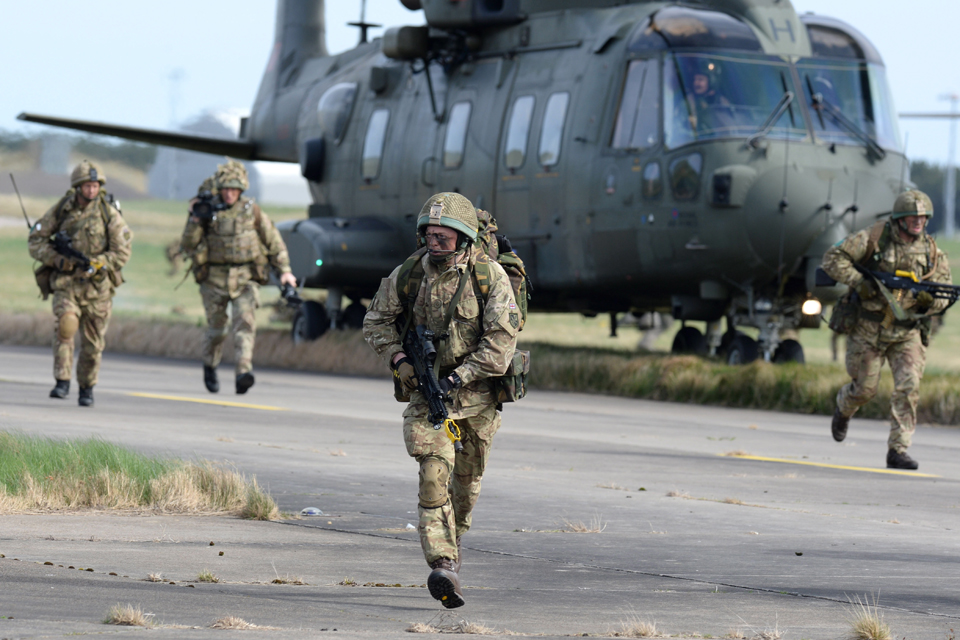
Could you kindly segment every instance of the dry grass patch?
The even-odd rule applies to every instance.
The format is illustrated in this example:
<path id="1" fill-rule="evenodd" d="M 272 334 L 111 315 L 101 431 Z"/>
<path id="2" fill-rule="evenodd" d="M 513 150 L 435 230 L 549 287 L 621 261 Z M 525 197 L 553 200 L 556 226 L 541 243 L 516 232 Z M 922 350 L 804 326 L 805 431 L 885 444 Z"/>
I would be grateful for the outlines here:
<path id="1" fill-rule="evenodd" d="M 739 629 L 733 629 L 728 632 L 724 637 L 724 638 L 732 640 L 747 640 L 748 636 L 744 632 Z"/>
<path id="2" fill-rule="evenodd" d="M 270 581 L 271 584 L 290 585 L 309 585 L 301 577 L 297 576 L 292 576 L 288 575 L 280 577 L 278 574 L 276 578 Z"/>
<path id="3" fill-rule="evenodd" d="M 233 616 L 228 616 L 217 619 L 209 628 L 217 629 L 240 630 L 262 629 L 258 625 L 248 622 L 239 617 Z"/>
<path id="4" fill-rule="evenodd" d="M 723 455 L 729 457 L 741 457 L 750 456 L 751 454 L 743 450 L 733 450 L 724 453 Z"/>
<path id="5" fill-rule="evenodd" d="M 640 619 L 637 615 L 632 615 L 626 619 L 620 621 L 620 628 L 612 632 L 612 637 L 641 638 L 648 638 L 657 637 L 659 633 L 655 623 Z"/>
<path id="6" fill-rule="evenodd" d="M 342 449 L 339 449 L 335 450 L 331 450 L 329 453 L 330 456 L 339 457 L 346 457 L 347 453 Z"/>
<path id="7" fill-rule="evenodd" d="M 586 524 L 582 521 L 571 521 L 566 518 L 562 518 L 563 525 L 562 532 L 580 533 L 600 533 L 604 531 L 607 525 L 599 514 L 597 514 L 591 518 L 590 524 Z"/>
<path id="8" fill-rule="evenodd" d="M 863 601 L 856 595 L 851 603 L 848 620 L 850 627 L 846 637 L 849 640 L 891 640 L 891 632 L 889 626 L 884 622 L 882 613 L 878 608 L 878 598 L 874 598 L 872 604 L 866 596 Z"/>
<path id="9" fill-rule="evenodd" d="M 197 577 L 197 581 L 204 583 L 217 583 L 222 582 L 220 578 L 205 568 L 204 570 L 199 573 Z"/>
<path id="10" fill-rule="evenodd" d="M 228 513 L 254 519 L 278 519 L 279 512 L 273 499 L 258 486 L 255 478 L 249 480 L 232 469 L 206 461 L 189 462 L 149 456 L 96 438 L 59 440 L 0 430 L 0 515 L 33 511 L 94 509 L 149 510 L 164 513 Z"/>
<path id="11" fill-rule="evenodd" d="M 406 629 L 406 632 L 413 633 L 454 634 L 481 635 L 521 635 L 508 631 L 500 631 L 482 624 L 469 622 L 465 620 L 461 620 L 454 622 L 445 622 L 445 616 L 441 615 L 439 620 L 435 619 L 427 623 L 415 623 Z"/>
<path id="12" fill-rule="evenodd" d="M 626 487 L 614 482 L 603 484 L 599 484 L 595 485 L 599 488 L 602 488 L 623 491 L 628 491 L 630 490 Z"/>
<path id="13" fill-rule="evenodd" d="M 156 572 L 158 573 L 152 573 L 148 574 L 146 580 L 152 582 L 163 582 L 162 573 Z"/>
<path id="14" fill-rule="evenodd" d="M 118 603 L 109 610 L 106 617 L 103 621 L 104 624 L 108 624 L 122 626 L 131 626 L 148 627 L 153 626 L 152 618 L 153 614 L 143 612 L 139 607 L 135 607 L 131 605 L 122 605 Z"/>
<path id="15" fill-rule="evenodd" d="M 684 491 L 676 490 L 671 490 L 665 495 L 668 497 L 687 499 L 691 499 L 692 497 L 690 494 Z"/>
<path id="16" fill-rule="evenodd" d="M 414 633 L 442 633 L 441 630 L 429 624 L 423 623 L 417 623 L 413 624 L 404 631 Z"/>
<path id="17" fill-rule="evenodd" d="M 742 505 L 746 504 L 741 500 L 736 498 L 729 497 L 722 500 L 723 504 Z"/>

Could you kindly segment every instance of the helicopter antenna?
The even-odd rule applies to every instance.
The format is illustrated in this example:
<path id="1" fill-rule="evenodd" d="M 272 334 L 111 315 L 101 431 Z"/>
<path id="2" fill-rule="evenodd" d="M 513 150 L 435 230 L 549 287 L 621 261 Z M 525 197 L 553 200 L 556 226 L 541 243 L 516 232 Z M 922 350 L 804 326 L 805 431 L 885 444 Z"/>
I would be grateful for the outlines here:
<path id="1" fill-rule="evenodd" d="M 909 132 L 906 132 L 904 136 L 904 140 L 903 155 L 900 182 L 899 193 L 902 193 L 904 189 L 905 175 L 906 168 L 907 164 L 907 147 L 909 139 Z"/>
<path id="2" fill-rule="evenodd" d="M 366 0 L 361 0 L 361 16 L 359 22 L 351 22 L 347 25 L 359 28 L 361 32 L 359 44 L 364 44 L 368 42 L 368 30 L 371 28 L 378 28 L 383 26 L 381 24 L 367 23 L 365 19 Z"/>

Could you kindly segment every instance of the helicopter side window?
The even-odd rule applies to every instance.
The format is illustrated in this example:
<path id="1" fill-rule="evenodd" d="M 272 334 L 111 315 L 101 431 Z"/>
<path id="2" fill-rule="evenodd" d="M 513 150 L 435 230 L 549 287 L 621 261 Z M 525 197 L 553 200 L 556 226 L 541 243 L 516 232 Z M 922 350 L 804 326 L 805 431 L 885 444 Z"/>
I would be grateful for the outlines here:
<path id="1" fill-rule="evenodd" d="M 656 144 L 658 136 L 659 112 L 659 60 L 633 60 L 629 65 L 611 144 L 612 148 L 625 149 L 646 149 Z"/>
<path id="2" fill-rule="evenodd" d="M 385 108 L 374 111 L 370 118 L 364 143 L 362 157 L 362 178 L 372 180 L 379 175 L 389 116 L 389 111 Z"/>
<path id="3" fill-rule="evenodd" d="M 551 95 L 548 100 L 544 114 L 541 131 L 539 151 L 538 155 L 540 164 L 544 167 L 550 167 L 556 165 L 559 161 L 563 133 L 567 108 L 570 96 L 569 92 L 559 92 Z"/>
<path id="4" fill-rule="evenodd" d="M 670 183 L 674 199 L 678 201 L 688 201 L 695 200 L 699 194 L 700 180 L 703 163 L 702 156 L 698 153 L 693 153 L 675 158 L 669 165 Z"/>
<path id="5" fill-rule="evenodd" d="M 661 197 L 663 190 L 663 186 L 661 178 L 661 170 L 659 162 L 654 161 L 647 164 L 643 169 L 642 192 L 644 199 L 649 200 L 655 200 Z"/>
<path id="6" fill-rule="evenodd" d="M 317 111 L 318 124 L 331 141 L 338 144 L 342 141 L 349 120 L 357 90 L 357 83 L 340 83 L 331 87 L 323 94 L 318 102 Z"/>
<path id="7" fill-rule="evenodd" d="M 449 169 L 453 169 L 462 165 L 471 111 L 471 102 L 460 102 L 452 106 L 449 117 L 443 152 L 443 167 Z"/>
<path id="8" fill-rule="evenodd" d="M 520 168 L 524 164 L 529 134 L 535 101 L 534 96 L 522 96 L 515 100 L 508 128 L 505 152 L 505 166 L 512 170 Z"/>

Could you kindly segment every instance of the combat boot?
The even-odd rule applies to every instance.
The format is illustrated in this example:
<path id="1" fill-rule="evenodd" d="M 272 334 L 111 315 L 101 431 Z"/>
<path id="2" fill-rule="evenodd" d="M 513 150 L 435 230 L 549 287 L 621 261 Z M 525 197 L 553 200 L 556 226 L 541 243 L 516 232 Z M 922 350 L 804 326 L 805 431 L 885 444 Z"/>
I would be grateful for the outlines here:
<path id="1" fill-rule="evenodd" d="M 838 408 L 835 408 L 833 416 L 831 428 L 833 439 L 838 442 L 842 442 L 845 438 L 847 433 L 850 417 L 841 414 Z"/>
<path id="2" fill-rule="evenodd" d="M 427 585 L 432 597 L 440 601 L 443 606 L 448 609 L 457 608 L 465 604 L 454 562 L 447 558 L 441 558 L 429 564 L 433 571 L 429 574 Z"/>
<path id="3" fill-rule="evenodd" d="M 61 399 L 68 397 L 70 386 L 70 380 L 57 380 L 54 388 L 50 392 L 49 397 Z"/>
<path id="4" fill-rule="evenodd" d="M 90 407 L 94 405 L 93 388 L 92 386 L 90 387 L 80 387 L 79 391 L 79 395 L 78 402 L 79 406 Z"/>
<path id="5" fill-rule="evenodd" d="M 236 394 L 244 394 L 255 384 L 255 378 L 252 372 L 248 372 L 236 376 Z"/>
<path id="6" fill-rule="evenodd" d="M 887 468 L 897 469 L 912 470 L 918 469 L 918 462 L 913 459 L 905 452 L 900 453 L 893 449 L 889 449 L 887 456 Z"/>
<path id="7" fill-rule="evenodd" d="M 208 391 L 212 393 L 217 393 L 219 390 L 219 384 L 216 369 L 210 366 L 204 365 L 204 383 Z"/>

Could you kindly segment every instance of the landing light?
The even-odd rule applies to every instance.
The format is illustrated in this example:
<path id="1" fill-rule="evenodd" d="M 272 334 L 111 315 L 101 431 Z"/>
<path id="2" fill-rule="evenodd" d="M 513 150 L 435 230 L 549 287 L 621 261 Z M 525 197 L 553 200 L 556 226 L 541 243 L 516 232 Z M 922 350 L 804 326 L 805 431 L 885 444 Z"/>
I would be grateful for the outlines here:
<path id="1" fill-rule="evenodd" d="M 323 262 L 322 259 L 317 259 L 316 262 L 316 266 L 322 266 Z"/>
<path id="2" fill-rule="evenodd" d="M 821 315 L 822 305 L 819 300 L 811 298 L 803 302 L 802 309 L 802 315 L 815 316 Z"/>

